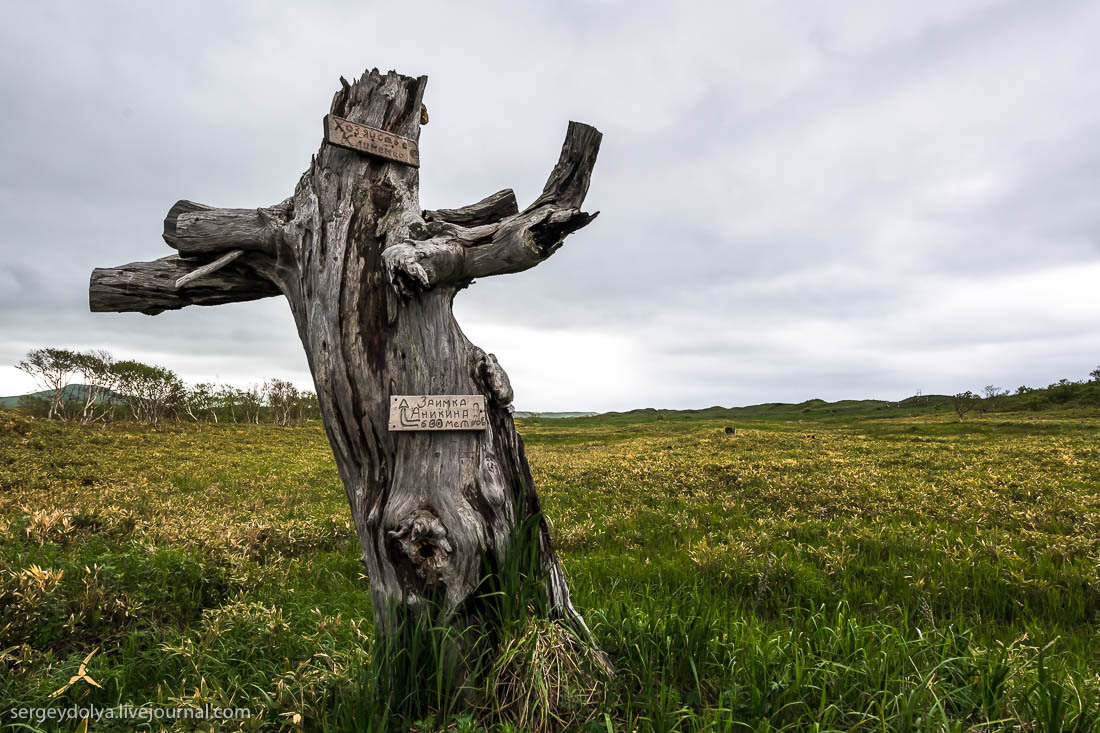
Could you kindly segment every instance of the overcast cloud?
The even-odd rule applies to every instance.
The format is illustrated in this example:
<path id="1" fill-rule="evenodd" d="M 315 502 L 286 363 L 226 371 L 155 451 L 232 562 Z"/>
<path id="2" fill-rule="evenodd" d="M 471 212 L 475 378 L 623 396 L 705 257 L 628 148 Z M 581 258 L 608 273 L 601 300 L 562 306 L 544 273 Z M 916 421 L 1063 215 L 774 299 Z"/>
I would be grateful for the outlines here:
<path id="1" fill-rule="evenodd" d="M 24 392 L 32 385 L 10 366 L 36 346 L 98 347 L 171 367 L 188 380 L 215 379 L 241 384 L 275 375 L 312 386 L 287 306 L 281 299 L 147 315 L 88 313 L 87 286 L 91 269 L 169 254 L 159 235 L 166 210 L 181 197 L 221 206 L 267 206 L 287 197 L 320 141 L 321 123 L 339 79 L 375 66 L 430 78 L 425 98 L 432 120 L 422 133 L 421 203 L 427 208 L 463 205 L 510 186 L 524 206 L 540 192 L 571 118 L 596 125 L 605 135 L 586 206 L 602 215 L 536 270 L 481 281 L 458 296 L 455 310 L 466 334 L 510 371 L 519 409 L 620 409 L 912 395 L 1083 378 L 1100 360 L 1100 7 L 1096 2 L 947 2 L 530 3 L 187 3 L 23 3 L 7 6 L 0 34 L 0 395 Z"/>

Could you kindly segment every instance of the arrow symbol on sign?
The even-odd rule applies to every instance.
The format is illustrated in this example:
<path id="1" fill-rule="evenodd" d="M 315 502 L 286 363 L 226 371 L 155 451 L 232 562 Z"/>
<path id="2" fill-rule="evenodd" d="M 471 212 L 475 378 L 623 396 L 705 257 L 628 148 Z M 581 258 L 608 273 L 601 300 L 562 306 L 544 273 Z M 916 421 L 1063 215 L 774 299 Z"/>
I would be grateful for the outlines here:
<path id="1" fill-rule="evenodd" d="M 418 423 L 414 420 L 407 419 L 406 413 L 408 406 L 407 400 L 402 399 L 399 405 L 399 417 L 402 427 L 416 427 Z"/>

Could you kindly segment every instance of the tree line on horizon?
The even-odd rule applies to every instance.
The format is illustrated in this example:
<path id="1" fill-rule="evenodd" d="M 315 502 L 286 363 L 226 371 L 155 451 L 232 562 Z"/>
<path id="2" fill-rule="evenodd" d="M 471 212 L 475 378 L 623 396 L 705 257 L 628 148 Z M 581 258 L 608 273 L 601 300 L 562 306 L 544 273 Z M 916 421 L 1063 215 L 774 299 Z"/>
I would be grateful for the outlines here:
<path id="1" fill-rule="evenodd" d="M 105 349 L 78 351 L 50 347 L 31 350 L 15 367 L 32 377 L 42 391 L 21 397 L 20 407 L 45 418 L 90 424 L 127 418 L 154 426 L 166 421 L 221 422 L 258 424 L 264 422 L 285 426 L 321 418 L 318 398 L 313 391 L 299 390 L 290 382 L 275 378 L 244 387 L 206 382 L 187 385 L 172 369 L 131 360 L 118 360 Z M 1100 365 L 1081 381 L 1062 379 L 1043 388 L 1021 386 L 1013 393 L 989 384 L 978 395 L 968 390 L 950 396 L 951 404 L 960 419 L 973 410 L 980 413 L 1005 409 L 1038 409 L 1047 404 L 1055 405 L 1081 401 L 1095 405 L 1100 399 L 1094 387 L 1100 383 Z"/>
<path id="2" fill-rule="evenodd" d="M 242 388 L 227 384 L 204 382 L 188 385 L 171 369 L 130 359 L 119 360 L 104 349 L 80 351 L 49 347 L 31 350 L 15 367 L 32 377 L 42 391 L 22 397 L 19 406 L 45 418 L 90 424 L 126 419 L 155 426 L 167 421 L 254 423 L 266 422 L 285 427 L 320 417 L 319 403 L 315 392 L 299 390 L 290 382 L 275 378 Z"/>
<path id="3" fill-rule="evenodd" d="M 982 414 L 988 411 L 995 411 L 1006 406 L 1018 408 L 1039 409 L 1044 404 L 1064 404 L 1082 400 L 1095 404 L 1098 396 L 1094 387 L 1100 383 L 1100 365 L 1090 372 L 1086 380 L 1076 381 L 1063 378 L 1045 388 L 1035 388 L 1023 385 L 1012 392 L 994 385 L 988 385 L 982 389 L 981 395 L 968 390 L 951 395 L 952 406 L 961 421 L 968 412 L 975 411 Z M 1017 398 L 1014 402 L 1009 399 L 1013 397 Z"/>

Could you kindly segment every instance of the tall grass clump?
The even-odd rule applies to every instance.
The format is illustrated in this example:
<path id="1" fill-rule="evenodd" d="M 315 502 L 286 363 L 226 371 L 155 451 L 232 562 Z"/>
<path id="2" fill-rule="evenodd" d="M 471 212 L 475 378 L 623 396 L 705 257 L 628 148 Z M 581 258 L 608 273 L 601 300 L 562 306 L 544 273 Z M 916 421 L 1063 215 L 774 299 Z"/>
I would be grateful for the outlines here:
<path id="1" fill-rule="evenodd" d="M 374 637 L 370 663 L 362 668 L 356 684 L 340 694 L 336 704 L 341 729 L 359 731 L 390 730 L 399 719 L 428 730 L 457 720 L 515 727 L 521 730 L 568 730 L 594 719 L 602 704 L 610 668 L 588 634 L 565 618 L 551 618 L 538 546 L 541 516 L 535 515 L 516 524 L 500 564 L 483 554 L 484 582 L 458 614 L 446 610 L 441 599 L 420 598 L 415 606 L 396 607 L 388 613 L 390 631 Z"/>

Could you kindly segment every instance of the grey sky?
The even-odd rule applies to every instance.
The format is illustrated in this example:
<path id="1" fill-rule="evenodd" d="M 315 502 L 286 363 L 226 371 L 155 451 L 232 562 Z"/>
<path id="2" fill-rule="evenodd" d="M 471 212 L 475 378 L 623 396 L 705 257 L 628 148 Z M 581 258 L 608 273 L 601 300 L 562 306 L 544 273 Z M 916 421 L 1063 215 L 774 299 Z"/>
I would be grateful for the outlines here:
<path id="1" fill-rule="evenodd" d="M 190 3 L 184 8 L 143 3 L 20 4 L 8 8 L 0 34 L 0 248 L 0 395 L 30 387 L 11 365 L 33 346 L 100 347 L 174 368 L 190 381 L 213 378 L 241 384 L 276 375 L 311 385 L 288 310 L 280 299 L 157 315 L 87 313 L 89 270 L 169 254 L 159 235 L 165 211 L 180 197 L 220 206 L 267 206 L 288 196 L 315 149 L 337 79 L 375 66 L 429 77 L 426 99 L 432 121 L 422 132 L 421 200 L 425 207 L 458 206 L 511 186 L 523 205 L 539 193 L 571 118 L 597 125 L 605 136 L 586 207 L 602 215 L 534 271 L 480 281 L 456 299 L 456 312 L 470 340 L 497 355 L 512 377 L 520 409 L 619 409 L 910 395 L 1084 377 L 1100 357 L 1100 4 L 1088 2 L 661 3 Z"/>

